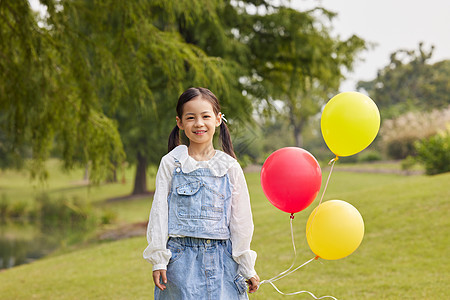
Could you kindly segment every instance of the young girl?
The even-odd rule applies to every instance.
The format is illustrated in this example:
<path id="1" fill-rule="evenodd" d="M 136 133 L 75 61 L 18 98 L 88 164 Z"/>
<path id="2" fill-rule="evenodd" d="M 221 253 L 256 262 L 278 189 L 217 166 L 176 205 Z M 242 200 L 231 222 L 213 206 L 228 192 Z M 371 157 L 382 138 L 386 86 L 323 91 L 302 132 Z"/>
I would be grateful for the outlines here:
<path id="1" fill-rule="evenodd" d="M 153 278 L 155 285 L 155 299 L 215 299 L 248 299 L 246 292 L 248 283 L 250 293 L 256 292 L 259 284 L 259 278 L 254 269 L 256 253 L 249 248 L 253 232 L 253 224 L 249 196 L 243 172 L 236 159 L 228 130 L 216 96 L 206 88 L 189 88 L 178 98 L 176 124 L 169 138 L 169 153 L 162 158 L 156 178 L 156 188 L 149 220 L 147 232 L 148 247 L 144 251 L 144 258 L 153 264 Z M 223 152 L 213 148 L 213 139 L 215 130 L 219 125 Z M 189 146 L 180 145 L 179 129 L 183 130 L 189 141 Z"/>

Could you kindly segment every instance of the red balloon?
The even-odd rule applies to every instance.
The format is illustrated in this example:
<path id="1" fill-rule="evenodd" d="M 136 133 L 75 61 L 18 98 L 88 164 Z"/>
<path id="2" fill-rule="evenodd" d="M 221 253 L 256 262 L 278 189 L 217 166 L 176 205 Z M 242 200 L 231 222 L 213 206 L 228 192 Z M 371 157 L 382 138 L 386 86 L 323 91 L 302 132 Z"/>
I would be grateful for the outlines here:
<path id="1" fill-rule="evenodd" d="M 314 200 L 320 190 L 322 177 L 320 167 L 314 156 L 304 149 L 296 147 L 285 147 L 274 152 L 267 158 L 262 167 L 261 174 L 261 182 L 262 188 L 267 198 L 274 206 L 283 211 L 291 214 L 301 211 L 310 205 Z"/>

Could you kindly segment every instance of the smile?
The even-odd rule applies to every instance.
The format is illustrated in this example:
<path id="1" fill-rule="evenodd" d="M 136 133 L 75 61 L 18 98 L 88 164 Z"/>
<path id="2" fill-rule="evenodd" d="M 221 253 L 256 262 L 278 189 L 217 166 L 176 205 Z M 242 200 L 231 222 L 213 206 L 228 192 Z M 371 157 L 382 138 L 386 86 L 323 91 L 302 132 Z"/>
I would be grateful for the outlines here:
<path id="1" fill-rule="evenodd" d="M 200 130 L 202 131 L 195 131 L 194 133 L 198 135 L 202 135 L 206 133 L 208 131 L 204 130 Z"/>

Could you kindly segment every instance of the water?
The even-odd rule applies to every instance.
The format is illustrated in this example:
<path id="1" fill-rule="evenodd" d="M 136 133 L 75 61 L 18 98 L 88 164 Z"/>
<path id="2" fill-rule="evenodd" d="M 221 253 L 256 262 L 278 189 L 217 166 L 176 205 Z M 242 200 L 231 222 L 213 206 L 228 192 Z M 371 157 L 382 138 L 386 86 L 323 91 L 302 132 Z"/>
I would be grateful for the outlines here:
<path id="1" fill-rule="evenodd" d="M 61 235 L 57 234 L 49 234 L 49 232 L 43 232 L 39 226 L 31 224 L 12 223 L 0 224 L 0 269 L 5 269 L 31 262 L 44 256 L 47 255 L 59 247 L 61 243 Z"/>

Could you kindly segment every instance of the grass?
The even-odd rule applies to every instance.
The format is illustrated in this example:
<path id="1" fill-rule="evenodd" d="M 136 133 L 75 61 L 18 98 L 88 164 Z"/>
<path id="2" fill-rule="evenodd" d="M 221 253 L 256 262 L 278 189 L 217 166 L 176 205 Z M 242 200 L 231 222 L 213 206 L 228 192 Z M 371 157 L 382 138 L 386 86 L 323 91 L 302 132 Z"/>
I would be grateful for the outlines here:
<path id="1" fill-rule="evenodd" d="M 386 173 L 390 173 L 407 172 L 405 171 L 420 173 L 424 173 L 426 168 L 421 164 L 414 164 L 407 170 L 402 170 L 402 166 L 400 161 L 376 161 L 374 162 L 370 162 L 348 163 L 340 163 L 340 162 L 336 164 L 336 170 L 342 169 L 345 170 L 352 169 L 366 171 L 370 171 L 374 172 L 377 171 Z"/>
<path id="2" fill-rule="evenodd" d="M 0 170 L 0 196 L 6 197 L 9 201 L 22 202 L 30 207 L 35 205 L 35 197 L 40 193 L 44 191 L 52 198 L 58 199 L 63 197 L 67 199 L 74 197 L 87 200 L 112 211 L 118 215 L 118 221 L 126 223 L 141 220 L 148 217 L 148 211 L 144 215 L 144 211 L 149 209 L 148 204 L 152 197 L 144 197 L 126 202 L 126 206 L 134 205 L 135 207 L 128 209 L 124 209 L 119 201 L 113 205 L 104 202 L 108 199 L 130 195 L 133 187 L 134 173 L 134 168 L 127 168 L 123 173 L 119 172 L 118 176 L 120 182 L 116 183 L 101 184 L 96 186 L 89 185 L 83 180 L 84 170 L 80 169 L 69 171 L 63 170 L 62 165 L 58 160 L 53 159 L 47 162 L 47 167 L 50 174 L 50 179 L 43 184 L 39 182 L 31 180 L 29 174 L 26 170 L 19 171 L 11 170 Z M 154 180 L 150 178 L 147 183 L 149 191 L 154 189 Z M 126 181 L 122 184 L 122 176 Z M 140 211 L 140 216 L 134 213 Z"/>
<path id="3" fill-rule="evenodd" d="M 324 200 L 339 199 L 349 202 L 359 210 L 365 221 L 365 235 L 361 246 L 350 256 L 336 261 L 316 260 L 275 284 L 285 293 L 306 290 L 318 296 L 331 295 L 339 299 L 446 299 L 450 285 L 448 248 L 450 244 L 449 235 L 450 222 L 448 217 L 450 193 L 448 186 L 450 173 L 434 176 L 403 176 L 392 174 L 342 172 L 337 169 L 332 175 Z M 88 244 L 77 248 L 70 252 L 50 256 L 30 264 L 0 272 L 0 299 L 152 299 L 153 285 L 151 278 L 151 265 L 143 260 L 141 254 L 146 245 L 145 236 L 118 241 Z M 246 174 L 251 197 L 255 229 L 252 247 L 258 254 L 256 269 L 261 279 L 271 278 L 289 267 L 293 258 L 289 224 L 289 215 L 278 210 L 267 201 L 261 189 L 258 172 Z M 148 197 L 124 202 L 107 203 L 108 207 L 117 211 L 121 222 L 146 221 L 151 204 Z M 306 219 L 318 202 L 317 198 L 311 207 L 296 214 L 293 221 L 297 251 L 297 266 L 314 257 L 307 244 L 305 234 Z M 306 294 L 288 297 L 280 295 L 269 285 L 265 284 L 249 299 L 314 299 Z M 109 185 L 98 189 L 93 200 L 100 203 L 110 196 Z M 126 194 L 130 189 L 126 186 L 119 186 L 115 196 Z M 328 174 L 324 168 L 324 181 Z"/>

